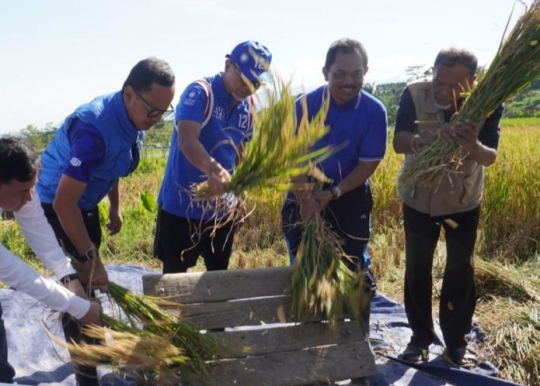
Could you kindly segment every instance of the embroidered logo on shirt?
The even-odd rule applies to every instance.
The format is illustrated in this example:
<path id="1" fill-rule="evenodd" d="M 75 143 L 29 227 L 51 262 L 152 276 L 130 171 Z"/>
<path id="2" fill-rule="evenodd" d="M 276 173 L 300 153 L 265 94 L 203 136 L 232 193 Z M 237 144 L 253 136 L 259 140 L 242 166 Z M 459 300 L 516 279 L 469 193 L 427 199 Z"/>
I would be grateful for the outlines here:
<path id="1" fill-rule="evenodd" d="M 74 157 L 70 159 L 70 164 L 75 167 L 79 167 L 82 163 L 78 158 Z"/>
<path id="2" fill-rule="evenodd" d="M 193 90 L 189 91 L 186 97 L 183 101 L 183 105 L 190 106 L 194 106 L 195 104 L 195 102 L 200 93 L 200 91 L 198 90 Z"/>
<path id="3" fill-rule="evenodd" d="M 213 115 L 217 120 L 223 121 L 225 118 L 225 109 L 222 107 L 218 106 L 214 108 Z"/>

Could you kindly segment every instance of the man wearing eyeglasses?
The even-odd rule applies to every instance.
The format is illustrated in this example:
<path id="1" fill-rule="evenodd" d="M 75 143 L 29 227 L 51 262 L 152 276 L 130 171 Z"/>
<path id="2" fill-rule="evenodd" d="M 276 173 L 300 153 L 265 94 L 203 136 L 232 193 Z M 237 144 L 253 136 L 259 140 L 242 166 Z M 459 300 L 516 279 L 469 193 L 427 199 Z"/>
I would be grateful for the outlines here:
<path id="1" fill-rule="evenodd" d="M 185 272 L 196 264 L 199 256 L 203 256 L 207 270 L 227 270 L 232 248 L 234 229 L 232 222 L 219 223 L 227 214 L 201 206 L 191 201 L 189 190 L 192 185 L 207 180 L 212 194 L 218 196 L 225 194 L 224 183 L 228 181 L 235 167 L 239 148 L 250 139 L 252 129 L 249 98 L 260 85 L 260 80 L 270 65 L 272 55 L 266 47 L 256 41 L 247 41 L 237 45 L 230 54 L 226 56 L 224 71 L 214 76 L 201 79 L 189 85 L 182 94 L 175 114 L 176 129 L 173 133 L 168 161 L 158 200 L 159 207 L 153 254 L 163 262 L 163 273 Z"/>
<path id="2" fill-rule="evenodd" d="M 98 204 L 106 195 L 110 201 L 108 229 L 111 235 L 118 233 L 123 225 L 120 212 L 119 179 L 127 176 L 137 168 L 139 160 L 138 138 L 140 133 L 149 129 L 165 115 L 174 111 L 171 104 L 175 90 L 175 77 L 169 65 L 161 59 L 149 58 L 140 61 L 132 69 L 121 90 L 114 93 L 97 97 L 92 101 L 79 107 L 66 119 L 41 157 L 42 169 L 36 186 L 46 215 L 55 232 L 57 239 L 66 251 L 84 265 L 82 281 L 90 289 L 107 290 L 108 278 L 98 253 L 101 241 L 101 231 Z M 99 384 L 95 367 L 80 366 L 76 369 L 78 386 L 94 386 Z M 80 340 L 80 325 L 68 316 L 62 320 L 66 339 Z"/>

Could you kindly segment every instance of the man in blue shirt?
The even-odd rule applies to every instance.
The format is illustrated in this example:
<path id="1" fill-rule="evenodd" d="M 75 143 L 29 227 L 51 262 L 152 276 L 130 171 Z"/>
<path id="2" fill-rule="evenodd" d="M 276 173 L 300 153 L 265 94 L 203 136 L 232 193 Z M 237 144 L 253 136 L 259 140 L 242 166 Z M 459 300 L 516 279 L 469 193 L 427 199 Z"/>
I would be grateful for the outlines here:
<path id="1" fill-rule="evenodd" d="M 191 83 L 184 91 L 178 104 L 175 119 L 176 123 L 172 138 L 168 161 L 158 199 L 159 207 L 153 254 L 163 262 L 163 273 L 185 272 L 196 264 L 199 256 L 203 256 L 207 270 L 223 270 L 228 268 L 234 235 L 233 222 L 220 223 L 226 214 L 197 204 L 189 193 L 191 186 L 207 180 L 212 195 L 219 196 L 225 193 L 224 186 L 235 166 L 239 148 L 250 139 L 252 131 L 250 97 L 260 85 L 260 78 L 268 69 L 272 56 L 266 47 L 256 41 L 246 41 L 236 46 L 226 58 L 224 71 L 216 75 Z"/>
<path id="2" fill-rule="evenodd" d="M 364 272 L 371 291 L 374 295 L 375 286 L 374 279 L 369 269 L 370 261 L 367 246 L 370 235 L 370 218 L 372 206 L 372 197 L 368 178 L 373 174 L 385 154 L 387 138 L 387 120 L 386 109 L 380 101 L 362 90 L 364 77 L 368 70 L 368 58 L 365 48 L 360 42 L 350 39 L 342 39 L 333 43 L 327 53 L 323 74 L 328 84 L 320 87 L 305 96 L 307 104 L 307 117 L 310 121 L 319 111 L 325 100 L 329 97 L 329 107 L 325 123 L 329 128 L 329 133 L 316 143 L 314 147 L 335 146 L 343 148 L 316 166 L 333 182 L 326 185 L 324 190 L 316 191 L 305 189 L 289 192 L 282 210 L 282 223 L 292 265 L 303 234 L 303 226 L 312 216 L 320 215 L 331 225 L 332 229 L 343 241 L 343 251 L 353 259 L 344 260 L 351 270 Z M 369 307 L 364 313 L 363 328 L 369 328 Z M 300 99 L 296 107 L 299 122 L 303 113 Z"/>
<path id="3" fill-rule="evenodd" d="M 36 186 L 46 215 L 60 243 L 67 252 L 84 264 L 83 281 L 92 289 L 107 289 L 108 277 L 98 253 L 101 241 L 101 231 L 98 204 L 106 195 L 110 201 L 108 230 L 112 234 L 118 233 L 123 225 L 120 212 L 119 179 L 128 175 L 137 167 L 139 159 L 138 137 L 141 131 L 148 130 L 165 115 L 173 111 L 171 104 L 175 89 L 175 77 L 169 65 L 161 59 L 149 58 L 141 61 L 134 66 L 120 91 L 95 98 L 92 102 L 82 105 L 68 116 L 41 157 L 42 169 Z M 79 366 L 77 379 L 80 386 L 98 385 L 96 368 Z M 69 318 L 63 322 L 65 337 L 79 342 L 80 332 L 79 324 Z"/>

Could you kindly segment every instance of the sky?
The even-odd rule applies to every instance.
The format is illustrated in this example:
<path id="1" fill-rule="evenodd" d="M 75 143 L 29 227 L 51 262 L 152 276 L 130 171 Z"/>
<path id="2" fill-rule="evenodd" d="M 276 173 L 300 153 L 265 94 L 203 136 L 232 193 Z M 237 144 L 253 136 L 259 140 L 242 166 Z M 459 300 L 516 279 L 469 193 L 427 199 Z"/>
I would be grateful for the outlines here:
<path id="1" fill-rule="evenodd" d="M 498 48 L 508 21 L 511 28 L 524 9 L 523 2 L 516 3 L 514 13 L 510 19 L 515 0 L 275 0 L 100 0 L 84 1 L 62 0 L 0 0 L 0 133 L 15 133 L 30 124 L 39 128 L 60 122 L 78 106 L 98 96 L 119 90 L 132 67 L 141 59 L 152 56 L 166 60 L 175 72 L 177 89 L 173 104 L 177 102 L 182 91 L 191 81 L 223 71 L 225 58 L 238 42 L 256 40 L 267 46 L 273 53 L 272 67 L 283 79 L 292 79 L 293 87 L 308 91 L 324 83 L 322 72 L 327 49 L 333 41 L 347 37 L 361 41 L 368 51 L 369 70 L 364 81 L 371 83 L 385 83 L 406 80 L 406 68 L 419 65 L 430 66 L 439 50 L 453 46 L 466 48 L 476 53 L 482 66 L 488 64 Z"/>

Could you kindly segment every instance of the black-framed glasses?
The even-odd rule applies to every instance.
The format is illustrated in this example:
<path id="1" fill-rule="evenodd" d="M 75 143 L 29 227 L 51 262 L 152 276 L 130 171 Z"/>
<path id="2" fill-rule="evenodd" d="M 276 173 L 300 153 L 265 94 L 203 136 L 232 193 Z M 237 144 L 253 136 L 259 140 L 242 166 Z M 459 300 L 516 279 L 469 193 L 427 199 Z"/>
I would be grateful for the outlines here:
<path id="1" fill-rule="evenodd" d="M 247 78 L 241 71 L 238 66 L 234 63 L 232 63 L 238 74 L 242 80 L 246 83 L 247 83 L 256 90 L 260 88 L 262 86 L 262 82 L 261 82 L 258 80 L 253 81 Z"/>
<path id="2" fill-rule="evenodd" d="M 143 103 L 148 112 L 147 117 L 152 119 L 155 118 L 159 117 L 161 118 L 174 112 L 174 108 L 172 104 L 171 104 L 169 109 L 165 110 L 160 109 L 153 107 L 151 107 L 141 94 L 140 92 L 136 91 L 137 96 L 138 96 Z"/>

